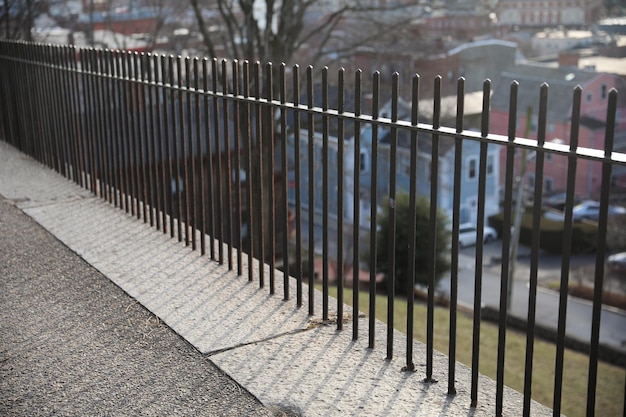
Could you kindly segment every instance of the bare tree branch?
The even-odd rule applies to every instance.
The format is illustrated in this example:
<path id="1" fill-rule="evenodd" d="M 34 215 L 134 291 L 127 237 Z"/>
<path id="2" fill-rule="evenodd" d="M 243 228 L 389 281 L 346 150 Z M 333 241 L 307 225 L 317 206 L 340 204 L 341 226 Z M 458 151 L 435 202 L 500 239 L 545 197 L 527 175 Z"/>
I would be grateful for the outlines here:
<path id="1" fill-rule="evenodd" d="M 209 53 L 212 57 L 216 56 L 215 51 L 215 46 L 212 41 L 212 39 L 205 22 L 202 16 L 201 10 L 197 0 L 190 0 L 195 15 L 198 22 L 199 29 L 202 35 L 203 40 L 204 44 L 207 48 Z"/>
<path id="2" fill-rule="evenodd" d="M 335 10 L 324 10 L 317 0 L 241 0 L 237 2 L 230 0 L 213 0 L 209 3 L 219 11 L 222 26 L 220 46 L 224 48 L 228 58 L 262 62 L 291 63 L 293 57 L 306 46 L 309 62 L 315 65 L 317 61 L 333 52 L 335 56 L 343 56 L 356 47 L 382 38 L 394 32 L 390 28 L 397 30 L 411 21 L 410 15 L 402 12 L 417 10 L 415 5 L 376 6 L 364 5 L 359 1 L 347 2 Z M 202 36 L 209 52 L 214 55 L 217 48 L 216 35 L 208 31 L 204 22 L 198 0 L 191 0 Z M 385 20 L 389 13 L 394 13 L 393 18 Z M 358 24 L 349 25 L 358 18 Z M 367 25 L 367 30 L 363 30 L 363 24 Z"/>

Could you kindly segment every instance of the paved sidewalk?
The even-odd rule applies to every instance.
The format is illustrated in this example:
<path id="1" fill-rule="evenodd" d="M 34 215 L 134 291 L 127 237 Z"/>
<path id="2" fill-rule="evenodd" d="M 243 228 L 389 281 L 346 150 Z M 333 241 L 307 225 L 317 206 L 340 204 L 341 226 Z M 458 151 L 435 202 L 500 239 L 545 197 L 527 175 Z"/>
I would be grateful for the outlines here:
<path id="1" fill-rule="evenodd" d="M 271 416 L 271 412 L 255 398 L 151 313 L 6 200 L 0 197 L 0 355 L 0 416 L 72 415 L 217 416 Z"/>

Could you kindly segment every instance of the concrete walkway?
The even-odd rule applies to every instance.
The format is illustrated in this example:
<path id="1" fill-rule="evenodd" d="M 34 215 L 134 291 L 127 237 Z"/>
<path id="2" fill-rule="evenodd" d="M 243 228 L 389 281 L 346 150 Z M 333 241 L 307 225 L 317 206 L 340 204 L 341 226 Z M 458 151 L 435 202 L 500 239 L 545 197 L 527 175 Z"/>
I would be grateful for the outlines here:
<path id="1" fill-rule="evenodd" d="M 0 198 L 0 356 L 0 416 L 74 415 L 78 416 L 123 415 L 164 416 L 168 415 L 225 416 L 271 416 L 271 412 L 256 399 L 147 310 L 5 199 Z"/>
<path id="2" fill-rule="evenodd" d="M 293 300 L 287 301 L 228 269 L 97 198 L 0 141 L 0 193 L 90 265 L 70 256 L 60 243 L 43 239 L 47 234 L 3 201 L 2 242 L 3 263 L 21 274 L 2 269 L 2 326 L 0 415 L 16 410 L 14 414 L 115 415 L 196 415 L 194 410 L 207 410 L 205 415 L 268 415 L 244 390 L 248 391 L 266 406 L 292 410 L 303 416 L 401 416 L 405 415 L 492 416 L 495 410 L 495 382 L 485 377 L 480 378 L 478 408 L 470 408 L 470 369 L 456 364 L 456 396 L 447 396 L 448 357 L 436 352 L 434 359 L 435 378 L 442 382 L 436 384 L 424 383 L 425 347 L 417 342 L 413 353 L 418 372 L 403 372 L 405 335 L 394 332 L 395 358 L 385 359 L 386 324 L 376 323 L 376 349 L 367 349 L 367 318 L 359 319 L 362 337 L 353 342 L 349 324 L 344 332 L 337 332 L 335 327 L 319 325 L 319 316 L 310 317 L 305 309 L 298 309 Z M 523 396 L 505 388 L 504 415 L 519 415 Z M 205 392 L 206 378 L 214 364 L 231 378 L 215 376 L 215 386 Z M 533 402 L 532 416 L 551 416 L 551 410 Z M 223 400 L 234 405 L 232 409 L 208 408 L 207 404 Z M 276 294 L 282 294 L 282 277 L 277 277 Z M 315 295 L 316 312 L 321 312 L 321 296 Z M 195 350 L 169 332 L 171 328 Z M 87 270 L 83 271 L 74 266 L 77 261 Z M 109 282 L 118 285 L 131 299 Z"/>

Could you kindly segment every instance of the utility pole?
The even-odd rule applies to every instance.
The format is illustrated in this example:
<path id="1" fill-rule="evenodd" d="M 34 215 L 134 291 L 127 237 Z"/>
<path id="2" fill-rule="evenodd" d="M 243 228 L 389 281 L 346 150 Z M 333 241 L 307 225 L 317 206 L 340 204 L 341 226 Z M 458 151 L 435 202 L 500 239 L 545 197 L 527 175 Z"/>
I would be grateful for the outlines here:
<path id="1" fill-rule="evenodd" d="M 516 184 L 517 190 L 514 212 L 513 231 L 509 257 L 509 270 L 508 281 L 507 304 L 507 311 L 511 310 L 513 282 L 518 251 L 521 225 L 522 218 L 524 213 L 524 206 L 523 202 L 524 198 L 525 177 L 527 169 L 527 157 L 528 153 L 527 149 L 522 148 L 521 163 L 519 174 L 516 179 Z M 524 137 L 528 138 L 530 133 L 531 127 L 532 107 L 528 106 L 526 114 L 526 121 Z"/>
<path id="2" fill-rule="evenodd" d="M 94 0 L 90 0 L 89 3 L 89 8 L 88 12 L 89 18 L 88 39 L 88 44 L 93 47 L 94 41 Z"/>

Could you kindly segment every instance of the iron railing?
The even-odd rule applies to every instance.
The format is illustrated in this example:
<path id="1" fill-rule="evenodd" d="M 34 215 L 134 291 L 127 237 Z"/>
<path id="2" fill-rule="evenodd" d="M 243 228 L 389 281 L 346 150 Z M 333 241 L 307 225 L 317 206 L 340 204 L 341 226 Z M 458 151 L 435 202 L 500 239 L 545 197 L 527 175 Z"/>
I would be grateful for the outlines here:
<path id="1" fill-rule="evenodd" d="M 580 124 L 581 88 L 574 90 L 569 145 L 546 142 L 547 85 L 541 86 L 537 140 L 516 137 L 518 84 L 511 84 L 508 136 L 489 133 L 491 83 L 485 80 L 480 132 L 464 129 L 463 79 L 459 79 L 455 127 L 441 126 L 441 78 L 435 80 L 433 119 L 425 124 L 419 117 L 419 76 L 413 77 L 408 114 L 402 114 L 398 75 L 394 75 L 390 93 L 382 90 L 378 72 L 368 82 L 372 100 L 366 101 L 361 71 L 347 89 L 342 69 L 331 84 L 326 68 L 319 84 L 310 66 L 302 76 L 299 68 L 193 58 L 13 42 L 0 42 L 0 112 L 3 140 L 11 144 L 123 210 L 222 263 L 275 292 L 275 267 L 283 268 L 286 284 L 291 275 L 297 282 L 295 298 L 298 308 L 303 304 L 303 282 L 309 285 L 309 314 L 314 315 L 315 243 L 322 238 L 323 269 L 322 274 L 323 320 L 329 320 L 329 265 L 334 252 L 339 276 L 344 275 L 344 232 L 352 239 L 352 265 L 359 265 L 365 244 L 370 246 L 369 347 L 375 348 L 376 239 L 381 162 L 388 164 L 385 179 L 390 205 L 390 222 L 394 224 L 399 136 L 409 137 L 410 206 L 415 210 L 418 185 L 418 137 L 427 137 L 430 145 L 430 237 L 436 236 L 440 185 L 439 149 L 443 138 L 453 138 L 455 151 L 451 235 L 451 276 L 448 393 L 455 394 L 460 194 L 463 142 L 478 142 L 477 234 L 471 396 L 474 407 L 478 398 L 483 249 L 489 149 L 505 147 L 504 208 L 514 203 L 516 149 L 536 150 L 530 283 L 523 415 L 530 413 L 543 173 L 545 155 L 558 154 L 568 158 L 568 173 L 553 409 L 560 416 L 568 282 L 572 235 L 576 163 L 585 158 L 602 164 L 601 208 L 598 223 L 592 333 L 590 337 L 587 415 L 594 415 L 599 353 L 599 337 L 609 200 L 613 166 L 626 166 L 626 154 L 613 152 L 617 98 L 615 89 L 609 93 L 604 150 L 584 149 L 577 145 Z M 496 416 L 502 413 L 508 302 L 512 217 L 511 210 L 504 210 L 502 233 L 502 259 L 497 372 Z M 431 237 L 428 256 L 429 285 L 428 294 L 426 380 L 434 380 L 433 347 L 436 241 Z M 409 279 L 407 289 L 409 310 L 407 316 L 406 370 L 413 370 L 413 280 Z M 389 290 L 387 358 L 393 358 L 394 292 Z M 256 272 L 251 261 L 244 272 L 244 253 L 270 263 L 270 276 L 265 278 L 263 265 Z M 370 213 L 361 213 L 363 180 L 369 178 Z M 337 280 L 337 317 L 343 317 L 343 279 Z M 359 267 L 353 268 L 354 308 L 358 312 Z M 388 137 L 388 161 L 378 159 L 383 133 Z M 415 256 L 415 223 L 410 224 L 409 253 Z M 361 149 L 365 146 L 371 158 L 364 176 Z M 360 337 L 358 314 L 353 314 L 353 339 Z M 394 254 L 395 229 L 390 228 L 390 254 Z M 383 114 L 383 97 L 390 97 L 389 114 Z M 347 222 L 344 204 L 353 204 L 353 213 Z M 353 201 L 345 201 L 345 188 L 353 189 Z M 409 259 L 409 276 L 416 274 L 414 259 Z M 289 286 L 284 284 L 284 299 L 290 299 Z M 389 271 L 395 271 L 395 257 L 391 255 Z M 368 130 L 369 146 L 362 141 L 363 132 Z M 362 223 L 370 224 L 364 234 Z"/>

